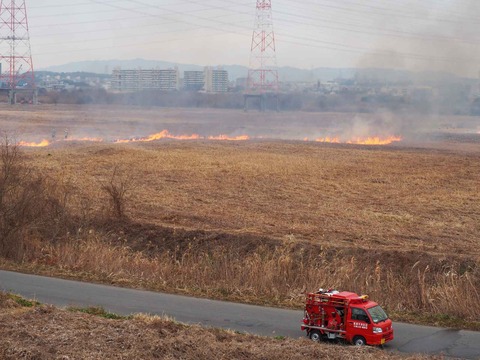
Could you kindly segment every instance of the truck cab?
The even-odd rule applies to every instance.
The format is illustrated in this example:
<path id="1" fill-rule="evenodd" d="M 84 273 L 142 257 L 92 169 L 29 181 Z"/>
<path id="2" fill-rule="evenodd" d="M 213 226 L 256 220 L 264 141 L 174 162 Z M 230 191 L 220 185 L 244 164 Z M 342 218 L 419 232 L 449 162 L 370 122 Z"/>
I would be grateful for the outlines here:
<path id="1" fill-rule="evenodd" d="M 388 317 L 384 310 L 379 305 L 372 301 L 368 301 L 360 305 L 354 304 L 347 308 L 347 322 L 345 328 L 346 332 L 345 340 L 353 343 L 356 345 L 382 345 L 393 339 L 392 321 Z"/>
<path id="2" fill-rule="evenodd" d="M 392 322 L 388 317 L 384 310 L 376 303 L 370 300 L 364 295 L 360 296 L 355 293 L 349 292 L 339 292 L 335 290 L 331 290 L 323 291 L 322 288 L 319 292 L 307 294 L 302 330 L 306 330 L 307 334 L 312 340 L 317 341 L 323 338 L 332 339 L 342 339 L 350 343 L 357 345 L 382 345 L 393 340 L 393 333 Z"/>

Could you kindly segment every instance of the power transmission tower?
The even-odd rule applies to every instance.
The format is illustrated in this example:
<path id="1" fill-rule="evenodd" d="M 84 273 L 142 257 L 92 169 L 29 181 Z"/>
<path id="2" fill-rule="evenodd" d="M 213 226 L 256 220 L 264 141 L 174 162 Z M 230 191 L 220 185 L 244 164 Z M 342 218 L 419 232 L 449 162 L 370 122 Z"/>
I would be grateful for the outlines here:
<path id="1" fill-rule="evenodd" d="M 274 98 L 276 102 L 276 107 L 278 111 L 278 74 L 276 56 L 275 36 L 273 28 L 272 7 L 272 0 L 257 0 L 255 21 L 251 46 L 250 64 L 248 73 L 247 88 L 246 92 L 244 96 L 245 110 L 248 110 L 248 98 L 259 98 L 261 111 L 266 110 L 266 100 L 270 97 Z"/>
<path id="2" fill-rule="evenodd" d="M 13 0 L 8 1 L 0 0 L 0 79 L 2 82 L 2 89 L 7 89 L 9 94 L 9 100 L 11 104 L 16 104 L 16 96 L 18 92 L 30 92 L 32 95 L 32 102 L 37 103 L 37 92 L 35 83 L 33 63 L 31 52 L 29 31 L 27 13 L 25 1 Z"/>

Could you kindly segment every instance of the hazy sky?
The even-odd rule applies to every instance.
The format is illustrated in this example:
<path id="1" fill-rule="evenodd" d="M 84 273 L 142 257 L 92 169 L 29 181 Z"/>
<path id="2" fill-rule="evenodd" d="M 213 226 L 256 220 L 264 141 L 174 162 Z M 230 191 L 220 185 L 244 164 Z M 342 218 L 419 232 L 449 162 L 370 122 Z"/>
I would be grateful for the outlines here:
<path id="1" fill-rule="evenodd" d="M 480 0 L 310 0 L 272 0 L 278 65 L 304 68 L 321 67 L 357 67 L 378 66 L 416 70 L 444 70 L 477 77 L 480 68 Z M 248 65 L 250 45 L 255 13 L 256 0 L 26 0 L 29 19 L 32 52 L 36 69 L 75 61 L 142 58 L 190 64 L 209 65 L 231 64 Z"/>

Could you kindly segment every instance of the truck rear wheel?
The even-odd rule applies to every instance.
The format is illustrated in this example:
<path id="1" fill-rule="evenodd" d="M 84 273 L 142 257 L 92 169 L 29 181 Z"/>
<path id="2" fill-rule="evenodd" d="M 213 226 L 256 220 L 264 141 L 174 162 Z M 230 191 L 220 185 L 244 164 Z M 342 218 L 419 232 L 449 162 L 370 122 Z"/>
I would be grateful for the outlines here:
<path id="1" fill-rule="evenodd" d="M 366 341 L 364 337 L 360 336 L 355 336 L 353 339 L 353 344 L 356 346 L 364 346 L 366 345 Z"/>
<path id="2" fill-rule="evenodd" d="M 321 333 L 317 330 L 311 330 L 309 334 L 310 339 L 315 342 L 320 342 L 321 338 Z"/>

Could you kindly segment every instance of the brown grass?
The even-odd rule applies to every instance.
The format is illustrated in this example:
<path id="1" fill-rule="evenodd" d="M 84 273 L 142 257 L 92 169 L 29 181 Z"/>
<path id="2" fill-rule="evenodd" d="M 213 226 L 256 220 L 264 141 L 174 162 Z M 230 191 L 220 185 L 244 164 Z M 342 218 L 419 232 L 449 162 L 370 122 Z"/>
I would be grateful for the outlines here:
<path id="1" fill-rule="evenodd" d="M 240 334 L 229 331 L 214 329 L 202 329 L 196 326 L 187 326 L 164 318 L 139 315 L 127 320 L 108 320 L 104 318 L 80 313 L 74 313 L 43 306 L 19 312 L 2 306 L 1 300 L 6 294 L 0 294 L 0 358 L 5 359 L 134 359 L 295 359 L 313 358 L 346 359 L 438 359 L 442 357 L 414 355 L 399 355 L 377 349 L 323 344 L 316 344 L 308 340 L 276 339 Z"/>
<path id="2" fill-rule="evenodd" d="M 73 220 L 68 233 L 54 243 L 39 241 L 32 244 L 24 263 L 51 267 L 50 271 L 121 284 L 226 299 L 285 306 L 302 306 L 302 292 L 330 286 L 366 293 L 393 312 L 397 319 L 413 319 L 462 327 L 480 328 L 479 262 L 480 216 L 480 144 L 470 142 L 468 152 L 448 149 L 450 145 L 435 144 L 438 149 L 405 147 L 366 147 L 271 141 L 237 143 L 161 141 L 156 143 L 132 145 L 61 143 L 45 149 L 27 150 L 29 163 L 39 172 L 55 180 L 72 194 L 66 207 Z M 130 220 L 112 221 L 107 215 L 109 196 L 101 186 L 111 180 L 112 170 L 119 165 L 133 186 L 124 211 Z M 54 114 L 53 124 L 68 113 L 64 109 Z M 119 131 L 125 131 L 126 114 L 122 114 Z M 111 122 L 111 114 L 105 111 L 106 123 Z"/>
<path id="3" fill-rule="evenodd" d="M 223 246 L 210 250 L 201 250 L 193 244 L 179 253 L 165 251 L 154 256 L 132 251 L 130 247 L 105 243 L 98 235 L 90 234 L 88 241 L 66 242 L 62 244 L 43 248 L 39 262 L 62 269 L 66 275 L 89 276 L 93 280 L 125 286 L 138 287 L 220 299 L 297 308 L 302 307 L 306 290 L 311 291 L 322 284 L 367 294 L 391 311 L 396 319 L 431 323 L 439 325 L 480 329 L 478 320 L 479 302 L 478 282 L 479 276 L 478 269 L 459 274 L 453 267 L 449 269 L 432 269 L 427 265 L 418 263 L 400 270 L 387 261 L 383 262 L 367 255 L 348 255 L 343 252 L 327 251 L 317 252 L 311 247 L 293 248 L 287 245 L 271 249 L 261 246 L 252 253 L 242 254 L 228 246 Z M 364 263 L 363 258 L 371 260 Z"/>
<path id="4" fill-rule="evenodd" d="M 130 195 L 135 199 L 128 208 L 130 217 L 136 220 L 161 225 L 235 233 L 250 233 L 283 239 L 289 237 L 318 243 L 388 250 L 395 249 L 417 250 L 438 254 L 451 254 L 480 255 L 477 241 L 480 237 L 480 192 L 477 175 L 480 171 L 479 157 L 432 151 L 414 151 L 407 149 L 369 149 L 281 143 L 214 144 L 203 143 L 168 143 L 140 146 L 95 146 L 40 150 L 32 156 L 32 160 L 38 169 L 52 176 L 60 176 L 75 184 L 85 197 L 92 199 L 97 207 L 103 206 L 104 198 L 96 180 L 109 179 L 113 167 L 120 161 L 135 185 Z"/>

